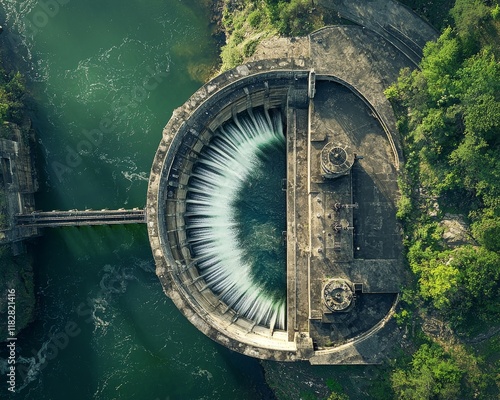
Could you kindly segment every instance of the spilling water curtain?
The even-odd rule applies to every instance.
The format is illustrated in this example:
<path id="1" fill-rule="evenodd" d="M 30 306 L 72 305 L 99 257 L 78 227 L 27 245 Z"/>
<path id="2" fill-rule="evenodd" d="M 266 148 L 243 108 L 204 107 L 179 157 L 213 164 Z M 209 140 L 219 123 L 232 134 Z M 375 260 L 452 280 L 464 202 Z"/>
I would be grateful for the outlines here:
<path id="1" fill-rule="evenodd" d="M 227 304 L 239 314 L 262 325 L 284 330 L 286 313 L 286 260 L 281 228 L 286 228 L 286 207 L 284 194 L 281 190 L 280 183 L 285 174 L 286 164 L 285 140 L 281 115 L 278 111 L 251 110 L 247 113 L 241 114 L 218 129 L 209 146 L 205 147 L 195 167 L 189 183 L 186 218 L 188 240 L 197 262 L 199 271 L 211 289 Z"/>

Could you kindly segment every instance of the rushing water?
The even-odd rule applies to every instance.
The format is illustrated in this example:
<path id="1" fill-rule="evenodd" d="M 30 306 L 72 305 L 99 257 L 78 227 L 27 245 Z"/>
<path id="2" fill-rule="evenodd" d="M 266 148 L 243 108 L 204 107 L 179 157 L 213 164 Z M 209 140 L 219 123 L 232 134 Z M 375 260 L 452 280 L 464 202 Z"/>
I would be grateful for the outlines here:
<path id="1" fill-rule="evenodd" d="M 211 38 L 208 13 L 194 0 L 28 0 L 22 1 L 0 0 L 2 25 L 6 28 L 0 39 L 16 46 L 16 57 L 20 60 L 36 105 L 34 123 L 39 135 L 39 155 L 41 190 L 36 199 L 39 209 L 144 207 L 148 173 L 163 128 L 174 108 L 182 104 L 200 85 L 216 58 L 216 46 Z M 195 329 L 165 296 L 157 279 L 144 226 L 48 229 L 33 250 L 36 257 L 35 276 L 38 300 L 36 321 L 18 339 L 18 357 L 17 398 L 42 400 L 93 399 L 257 399 L 271 396 L 257 361 L 231 352 L 213 342 Z M 6 397 L 6 384 L 3 378 L 0 384 L 1 399 Z M 4 377 L 5 359 L 0 366 Z"/>
<path id="2" fill-rule="evenodd" d="M 187 208 L 189 241 L 192 247 L 201 272 L 210 287 L 230 306 L 240 314 L 260 324 L 285 329 L 285 281 L 286 271 L 283 245 L 280 241 L 281 233 L 286 227 L 284 194 L 281 189 L 280 178 L 284 176 L 285 158 L 285 142 L 280 114 L 276 113 L 272 119 L 267 112 L 255 110 L 247 116 L 241 115 L 217 131 L 216 135 L 196 165 L 189 185 Z M 283 174 L 270 170 L 271 165 L 277 165 Z"/>

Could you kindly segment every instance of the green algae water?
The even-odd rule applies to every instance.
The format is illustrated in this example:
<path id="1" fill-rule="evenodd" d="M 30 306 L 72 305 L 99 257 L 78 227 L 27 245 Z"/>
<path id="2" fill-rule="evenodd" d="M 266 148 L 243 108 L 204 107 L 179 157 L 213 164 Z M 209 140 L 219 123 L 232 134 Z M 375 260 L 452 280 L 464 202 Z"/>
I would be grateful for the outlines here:
<path id="1" fill-rule="evenodd" d="M 283 234 L 286 230 L 286 191 L 282 190 L 283 184 L 283 179 L 286 175 L 286 155 L 285 140 L 263 147 L 258 155 L 258 161 L 243 186 L 237 194 L 234 204 L 236 215 L 238 237 L 238 242 L 243 251 L 243 258 L 252 265 L 251 274 L 253 281 L 264 289 L 268 296 L 285 307 L 286 291 L 286 248 Z M 282 330 L 284 327 L 284 314 L 283 323 Z"/>
<path id="2" fill-rule="evenodd" d="M 1 22 L 5 29 L 1 40 L 13 46 L 35 100 L 34 124 L 38 135 L 41 190 L 37 197 L 37 209 L 131 208 L 144 206 L 149 170 L 162 130 L 174 108 L 182 104 L 201 84 L 216 61 L 217 48 L 212 38 L 208 12 L 197 1 L 161 0 L 30 0 L 22 1 L 0 0 Z M 186 320 L 163 293 L 156 277 L 145 226 L 73 228 L 47 230 L 34 249 L 38 304 L 36 321 L 17 339 L 17 394 L 11 397 L 2 383 L 0 397 L 43 400 L 90 399 L 260 399 L 273 398 L 257 361 L 232 352 L 216 344 L 199 332 Z M 3 359 L 1 366 L 3 376 L 6 363 Z"/>

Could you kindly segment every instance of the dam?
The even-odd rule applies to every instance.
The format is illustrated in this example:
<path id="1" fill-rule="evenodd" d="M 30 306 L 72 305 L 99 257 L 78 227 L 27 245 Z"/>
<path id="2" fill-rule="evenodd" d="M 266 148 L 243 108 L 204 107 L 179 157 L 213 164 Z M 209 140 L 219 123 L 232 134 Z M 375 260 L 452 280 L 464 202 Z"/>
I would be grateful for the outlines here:
<path id="1" fill-rule="evenodd" d="M 400 69 L 414 64 L 415 51 L 410 57 L 402 50 L 400 33 L 396 43 L 361 26 L 336 26 L 323 28 L 305 38 L 279 39 L 246 63 L 220 75 L 202 87 L 182 106 L 175 110 L 165 129 L 152 166 L 147 195 L 146 222 L 158 276 L 165 292 L 184 315 L 203 333 L 228 348 L 253 357 L 282 361 L 308 360 L 312 364 L 376 364 L 381 362 L 383 350 L 397 340 L 398 330 L 392 318 L 405 278 L 401 229 L 396 218 L 396 205 L 398 198 L 397 174 L 403 160 L 392 109 L 382 91 L 397 78 Z M 271 226 L 285 254 L 286 265 L 260 266 L 257 274 L 252 269 L 252 255 L 241 248 L 243 237 L 238 216 L 238 197 L 250 200 L 259 193 L 257 188 L 243 193 L 248 178 L 258 167 L 263 171 L 283 162 L 284 177 L 272 190 L 283 193 L 286 221 L 281 232 L 279 222 Z M 274 268 L 270 273 L 281 276 L 272 287 L 259 277 Z M 270 242 L 274 241 L 259 231 L 255 237 Z M 266 214 L 264 206 L 255 212 Z"/>

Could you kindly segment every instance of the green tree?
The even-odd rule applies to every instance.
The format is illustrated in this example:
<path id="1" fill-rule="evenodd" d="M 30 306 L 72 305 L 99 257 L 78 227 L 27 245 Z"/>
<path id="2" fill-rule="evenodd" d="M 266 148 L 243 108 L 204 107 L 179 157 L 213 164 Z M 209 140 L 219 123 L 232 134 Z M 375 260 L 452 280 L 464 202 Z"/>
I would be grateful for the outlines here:
<path id="1" fill-rule="evenodd" d="M 460 387 L 460 383 L 463 373 L 454 362 L 451 358 L 442 348 L 435 344 L 423 344 L 414 355 L 410 365 L 405 369 L 398 369 L 394 371 L 391 377 L 391 383 L 397 399 L 404 400 L 426 400 L 430 399 L 449 400 L 459 398 Z"/>
<path id="2" fill-rule="evenodd" d="M 450 294 L 456 290 L 460 273 L 458 269 L 449 263 L 446 263 L 439 260 L 431 260 L 428 266 L 424 270 L 419 281 L 421 293 L 426 299 L 431 299 L 435 307 L 439 309 L 446 309 L 450 307 Z"/>
<path id="3" fill-rule="evenodd" d="M 490 144 L 497 144 L 499 139 L 498 136 L 500 124 L 500 66 L 493 53 L 488 49 L 486 49 L 466 60 L 463 65 L 457 73 L 457 79 L 455 84 L 460 100 L 463 105 L 465 124 L 467 131 L 482 137 Z"/>
<path id="4" fill-rule="evenodd" d="M 419 266 L 419 285 L 420 295 L 425 299 L 431 301 L 434 306 L 443 312 L 456 324 L 462 324 L 473 319 L 489 322 L 497 322 L 500 317 L 500 268 L 500 255 L 483 247 L 474 247 L 469 245 L 450 250 L 435 253 L 426 258 L 421 258 Z"/>
<path id="5" fill-rule="evenodd" d="M 451 28 L 447 28 L 436 42 L 429 42 L 424 49 L 424 56 L 421 63 L 421 72 L 427 83 L 426 89 L 430 97 L 433 102 L 443 102 L 447 104 L 447 97 L 451 94 L 450 91 L 453 87 L 452 83 L 455 74 L 461 64 L 462 54 L 460 43 L 455 36 Z"/>
<path id="6" fill-rule="evenodd" d="M 22 117 L 22 111 L 24 107 L 23 101 L 26 89 L 24 79 L 19 72 L 15 73 L 12 77 L 5 76 L 5 72 L 0 72 L 4 74 L 4 83 L 0 85 L 0 123 L 3 123 L 7 121 L 19 122 Z"/>
<path id="7" fill-rule="evenodd" d="M 472 230 L 473 234 L 480 244 L 484 246 L 488 250 L 498 252 L 500 252 L 500 217 L 494 217 L 487 214 L 479 221 L 472 225 Z"/>
<path id="8" fill-rule="evenodd" d="M 458 319 L 465 317 L 469 317 L 469 319 L 479 319 L 488 322 L 498 322 L 500 315 L 500 270 L 498 267 L 500 264 L 500 258 L 499 254 L 489 251 L 483 247 L 477 248 L 470 246 L 465 246 L 454 251 L 454 257 L 451 262 L 460 272 L 457 288 L 454 298 L 451 300 L 453 316 Z"/>
<path id="9" fill-rule="evenodd" d="M 331 392 L 331 394 L 324 400 L 349 400 L 349 396 L 348 395 L 344 393 L 344 390 L 342 386 L 339 382 L 334 379 L 329 378 L 326 383 Z"/>
<path id="10" fill-rule="evenodd" d="M 450 13 L 454 20 L 457 31 L 463 43 L 465 49 L 469 52 L 477 50 L 482 30 L 483 30 L 487 21 L 493 17 L 490 9 L 482 0 L 456 0 L 455 4 Z"/>
<path id="11" fill-rule="evenodd" d="M 485 202 L 487 207 L 500 208 L 500 66 L 493 51 L 488 47 L 469 57 L 463 42 L 453 29 L 447 28 L 437 40 L 426 45 L 420 71 L 403 70 L 396 84 L 386 91 L 388 98 L 396 102 L 401 116 L 398 125 L 402 129 L 411 158 L 417 160 L 416 166 L 420 171 L 409 175 L 418 176 L 419 182 L 430 194 L 441 195 L 447 192 L 465 190 L 470 193 L 469 199 L 475 196 Z M 464 4 L 471 6 L 476 2 L 464 1 L 457 2 L 456 18 L 465 17 Z M 483 14 L 482 7 L 487 7 L 483 5 L 477 9 Z"/>

